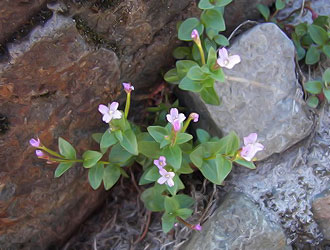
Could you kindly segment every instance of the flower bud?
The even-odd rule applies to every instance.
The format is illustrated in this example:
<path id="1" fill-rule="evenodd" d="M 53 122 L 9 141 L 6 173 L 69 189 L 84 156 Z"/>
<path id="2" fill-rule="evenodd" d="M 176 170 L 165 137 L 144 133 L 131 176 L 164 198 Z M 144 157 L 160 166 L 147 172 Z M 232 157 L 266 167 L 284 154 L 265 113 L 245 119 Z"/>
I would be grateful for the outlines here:
<path id="1" fill-rule="evenodd" d="M 191 113 L 190 116 L 190 117 L 193 121 L 194 122 L 198 122 L 199 118 L 199 114 L 195 113 Z"/>
<path id="2" fill-rule="evenodd" d="M 198 29 L 194 29 L 191 34 L 191 37 L 194 41 L 199 40 L 199 34 L 197 30 Z"/>
<path id="3" fill-rule="evenodd" d="M 39 138 L 36 139 L 32 138 L 31 138 L 29 142 L 31 146 L 36 147 L 36 148 L 40 147 L 41 143 Z"/>
<path id="4" fill-rule="evenodd" d="M 134 91 L 134 86 L 131 85 L 131 83 L 123 83 L 123 86 L 126 93 L 130 93 L 133 89 Z"/>

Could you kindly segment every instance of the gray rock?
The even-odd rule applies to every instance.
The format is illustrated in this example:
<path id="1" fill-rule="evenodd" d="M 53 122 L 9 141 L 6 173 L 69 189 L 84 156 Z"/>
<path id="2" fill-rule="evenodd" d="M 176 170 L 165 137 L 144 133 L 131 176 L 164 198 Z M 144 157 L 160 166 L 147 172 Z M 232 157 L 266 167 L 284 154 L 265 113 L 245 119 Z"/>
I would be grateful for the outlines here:
<path id="1" fill-rule="evenodd" d="M 240 193 L 230 193 L 225 199 L 221 206 L 216 210 L 214 215 L 203 225 L 203 229 L 200 233 L 196 231 L 189 243 L 182 249 L 186 250 L 191 249 L 197 250 L 234 249 L 263 250 L 287 250 L 292 249 L 291 246 L 287 246 L 285 236 L 280 226 L 270 223 L 257 206 L 247 197 Z"/>
<path id="2" fill-rule="evenodd" d="M 306 106 L 302 98 L 302 92 L 296 78 L 294 57 L 295 49 L 291 41 L 275 24 L 265 23 L 254 27 L 236 40 L 229 50 L 231 54 L 239 54 L 242 61 L 231 70 L 224 70 L 227 78 L 226 83 L 216 83 L 216 90 L 222 100 L 221 106 L 205 105 L 196 93 L 183 92 L 181 96 L 187 106 L 202 114 L 201 125 L 216 133 L 220 133 L 219 128 L 225 135 L 234 129 L 241 138 L 253 132 L 258 133 L 258 141 L 265 145 L 265 150 L 257 154 L 258 159 L 264 159 L 272 154 L 282 152 L 307 136 L 310 132 L 313 123 L 308 116 L 305 110 Z"/>
<path id="3" fill-rule="evenodd" d="M 314 214 L 315 219 L 319 225 L 324 237 L 326 240 L 330 240 L 330 189 L 326 190 L 320 194 L 316 195 L 315 199 L 312 204 L 312 210 Z"/>
<path id="4" fill-rule="evenodd" d="M 327 230 L 329 223 L 326 225 L 322 223 L 318 224 L 326 213 L 326 199 L 323 203 L 322 208 L 318 213 L 317 208 L 321 207 L 315 205 L 317 195 L 322 193 L 329 187 L 330 175 L 330 137 L 329 133 L 330 121 L 330 107 L 327 105 L 320 113 L 320 121 L 315 131 L 312 135 L 280 155 L 277 154 L 258 164 L 256 170 L 252 171 L 241 167 L 234 168 L 229 179 L 225 183 L 225 189 L 229 192 L 236 191 L 243 192 L 256 201 L 261 209 L 271 221 L 281 223 L 286 232 L 288 243 L 294 243 L 297 249 L 303 249 L 303 247 L 313 247 L 323 244 L 322 231 L 327 238 Z"/>

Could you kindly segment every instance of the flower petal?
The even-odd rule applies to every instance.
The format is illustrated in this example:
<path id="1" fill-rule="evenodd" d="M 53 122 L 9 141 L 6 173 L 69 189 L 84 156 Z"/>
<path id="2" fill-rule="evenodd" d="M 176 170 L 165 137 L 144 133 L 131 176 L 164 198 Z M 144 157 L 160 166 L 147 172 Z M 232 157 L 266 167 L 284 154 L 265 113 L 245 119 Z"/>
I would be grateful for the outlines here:
<path id="1" fill-rule="evenodd" d="M 168 173 L 171 179 L 172 178 L 176 175 L 175 174 L 174 172 L 168 172 Z"/>
<path id="2" fill-rule="evenodd" d="M 173 123 L 172 123 L 174 131 L 176 132 L 180 130 L 181 128 L 181 124 L 179 120 L 177 118 L 176 121 L 175 119 Z"/>
<path id="3" fill-rule="evenodd" d="M 172 118 L 172 120 L 176 119 L 178 116 L 178 109 L 174 108 L 171 108 L 170 113 L 170 114 Z"/>
<path id="4" fill-rule="evenodd" d="M 102 120 L 107 123 L 109 123 L 111 120 L 111 116 L 107 113 L 103 115 Z"/>
<path id="5" fill-rule="evenodd" d="M 246 137 L 243 138 L 244 142 L 244 145 L 252 144 L 256 142 L 257 140 L 257 133 L 252 133 L 250 134 Z"/>
<path id="6" fill-rule="evenodd" d="M 171 115 L 169 114 L 166 115 L 167 120 L 169 123 L 173 123 L 173 120 Z"/>
<path id="7" fill-rule="evenodd" d="M 110 105 L 109 109 L 112 111 L 116 111 L 118 109 L 119 103 L 117 102 L 112 102 Z"/>
<path id="8" fill-rule="evenodd" d="M 228 52 L 226 48 L 224 47 L 220 49 L 219 48 L 218 54 L 220 59 L 221 58 L 223 60 L 228 60 Z"/>
<path id="9" fill-rule="evenodd" d="M 242 60 L 240 58 L 238 55 L 231 55 L 233 56 L 229 56 L 228 63 L 225 67 L 229 69 L 231 69 Z"/>
<path id="10" fill-rule="evenodd" d="M 162 176 L 164 176 L 168 174 L 168 173 L 165 169 L 161 168 L 160 170 L 159 168 L 159 174 Z"/>
<path id="11" fill-rule="evenodd" d="M 170 178 L 166 180 L 168 181 L 167 182 L 168 186 L 173 187 L 174 185 L 174 181 Z"/>
<path id="12" fill-rule="evenodd" d="M 178 115 L 178 119 L 181 124 L 186 118 L 184 114 L 182 113 L 181 113 Z"/>
<path id="13" fill-rule="evenodd" d="M 114 116 L 111 118 L 116 119 L 121 119 L 122 115 L 123 114 L 119 111 L 118 110 L 114 111 L 114 112 L 112 116 Z"/>
<path id="14" fill-rule="evenodd" d="M 108 107 L 102 104 L 101 103 L 98 107 L 98 111 L 102 114 L 108 113 L 109 109 Z"/>
<path id="15" fill-rule="evenodd" d="M 167 178 L 162 176 L 163 177 L 161 177 L 156 181 L 160 184 L 164 184 L 167 180 Z"/>

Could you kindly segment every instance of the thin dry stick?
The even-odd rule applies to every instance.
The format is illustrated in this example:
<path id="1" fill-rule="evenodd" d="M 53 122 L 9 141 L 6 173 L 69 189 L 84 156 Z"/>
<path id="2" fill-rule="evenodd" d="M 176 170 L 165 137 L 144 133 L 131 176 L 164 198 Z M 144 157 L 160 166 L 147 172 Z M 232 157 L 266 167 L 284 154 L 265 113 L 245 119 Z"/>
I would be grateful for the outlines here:
<path id="1" fill-rule="evenodd" d="M 131 180 L 136 190 L 138 191 L 139 195 L 141 194 L 141 190 L 139 188 L 137 184 L 133 173 L 131 168 L 129 168 L 130 173 L 131 177 Z"/>
<path id="2" fill-rule="evenodd" d="M 230 40 L 241 27 L 247 24 L 254 24 L 256 25 L 260 23 L 256 21 L 247 20 L 245 21 L 236 27 L 233 32 L 232 32 L 228 38 L 228 41 L 230 41 Z"/>
<path id="3" fill-rule="evenodd" d="M 202 222 L 204 219 L 209 209 L 210 208 L 213 201 L 213 199 L 217 191 L 216 184 L 213 184 L 213 191 L 208 203 L 208 204 L 199 220 L 199 222 Z"/>
<path id="4" fill-rule="evenodd" d="M 151 215 L 151 211 L 148 211 L 147 214 L 147 219 L 146 223 L 145 228 L 142 235 L 133 243 L 135 245 L 144 239 L 148 231 L 150 223 Z"/>
<path id="5" fill-rule="evenodd" d="M 301 17 L 304 11 L 305 1 L 306 0 L 303 0 L 302 3 L 300 13 L 298 17 L 299 19 Z"/>

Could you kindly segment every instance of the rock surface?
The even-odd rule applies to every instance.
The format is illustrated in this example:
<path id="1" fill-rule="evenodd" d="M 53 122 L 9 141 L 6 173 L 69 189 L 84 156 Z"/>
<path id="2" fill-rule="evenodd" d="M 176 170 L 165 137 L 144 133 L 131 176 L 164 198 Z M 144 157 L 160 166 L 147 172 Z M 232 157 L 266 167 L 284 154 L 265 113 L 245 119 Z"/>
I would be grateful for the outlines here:
<path id="1" fill-rule="evenodd" d="M 13 33 L 21 26 L 27 22 L 34 14 L 40 10 L 42 6 L 46 4 L 46 0 L 12 0 L 8 1 L 0 1 L 0 44 Z"/>
<path id="2" fill-rule="evenodd" d="M 39 136 L 45 145 L 55 147 L 58 136 L 62 136 L 76 145 L 80 153 L 92 144 L 87 138 L 101 123 L 100 116 L 96 110 L 99 103 L 113 100 L 116 96 L 120 87 L 118 82 L 120 75 L 118 59 L 114 52 L 102 48 L 97 50 L 87 45 L 76 29 L 73 20 L 54 15 L 44 27 L 38 27 L 30 36 L 28 41 L 9 45 L 10 61 L 0 65 L 0 97 L 1 113 L 5 114 L 9 122 L 9 129 L 0 138 L 0 155 L 1 161 L 0 184 L 0 244 L 2 249 L 45 249 L 52 244 L 60 245 L 76 227 L 103 199 L 104 192 L 100 190 L 94 193 L 90 187 L 82 167 L 75 167 L 62 177 L 58 179 L 53 178 L 55 165 L 48 165 L 43 161 L 36 158 L 33 151 L 28 142 L 30 138 Z"/>
<path id="3" fill-rule="evenodd" d="M 329 189 L 324 192 L 316 196 L 316 197 L 312 204 L 312 210 L 316 221 L 319 225 L 324 237 L 326 240 L 330 240 L 330 191 Z"/>
<path id="4" fill-rule="evenodd" d="M 275 24 L 267 23 L 256 26 L 241 36 L 234 42 L 229 50 L 231 54 L 239 54 L 242 61 L 231 70 L 224 70 L 227 78 L 226 83 L 216 83 L 216 90 L 223 102 L 219 106 L 207 105 L 203 103 L 198 95 L 194 93 L 182 92 L 181 96 L 191 109 L 202 114 L 201 125 L 211 131 L 220 134 L 215 128 L 219 128 L 225 135 L 234 129 L 241 138 L 253 132 L 258 133 L 258 141 L 265 146 L 265 150 L 257 154 L 258 159 L 264 159 L 272 154 L 282 152 L 304 138 L 311 132 L 312 122 L 308 116 L 305 103 L 302 98 L 302 92 L 295 75 L 295 66 L 294 57 L 295 49 L 293 44 Z"/>
<path id="5" fill-rule="evenodd" d="M 257 169 L 253 171 L 239 167 L 234 169 L 230 178 L 225 184 L 225 189 L 230 192 L 235 191 L 243 192 L 257 202 L 262 211 L 274 222 L 280 222 L 285 230 L 287 235 L 289 244 L 294 243 L 297 249 L 304 249 L 304 247 L 316 248 L 322 243 L 324 236 L 327 237 L 327 232 L 329 225 L 319 224 L 321 218 L 327 211 L 326 200 L 321 201 L 322 209 L 316 212 L 315 208 L 321 208 L 315 204 L 317 195 L 324 192 L 328 189 L 330 178 L 329 174 L 330 170 L 330 137 L 329 133 L 330 121 L 330 107 L 326 106 L 320 113 L 320 121 L 315 131 L 312 135 L 280 155 L 275 155 L 257 165 Z M 320 249 L 325 249 L 321 244 Z M 314 207 L 312 210 L 312 203 Z"/>
<path id="6" fill-rule="evenodd" d="M 195 232 L 192 238 L 189 242 L 183 249 L 205 250 L 228 249 L 275 250 L 287 250 L 292 249 L 291 246 L 287 246 L 285 236 L 280 226 L 270 223 L 256 205 L 247 197 L 240 193 L 232 193 L 228 196 L 227 196 L 219 208 L 215 211 L 213 215 L 203 226 L 203 230 L 200 232 Z"/>

